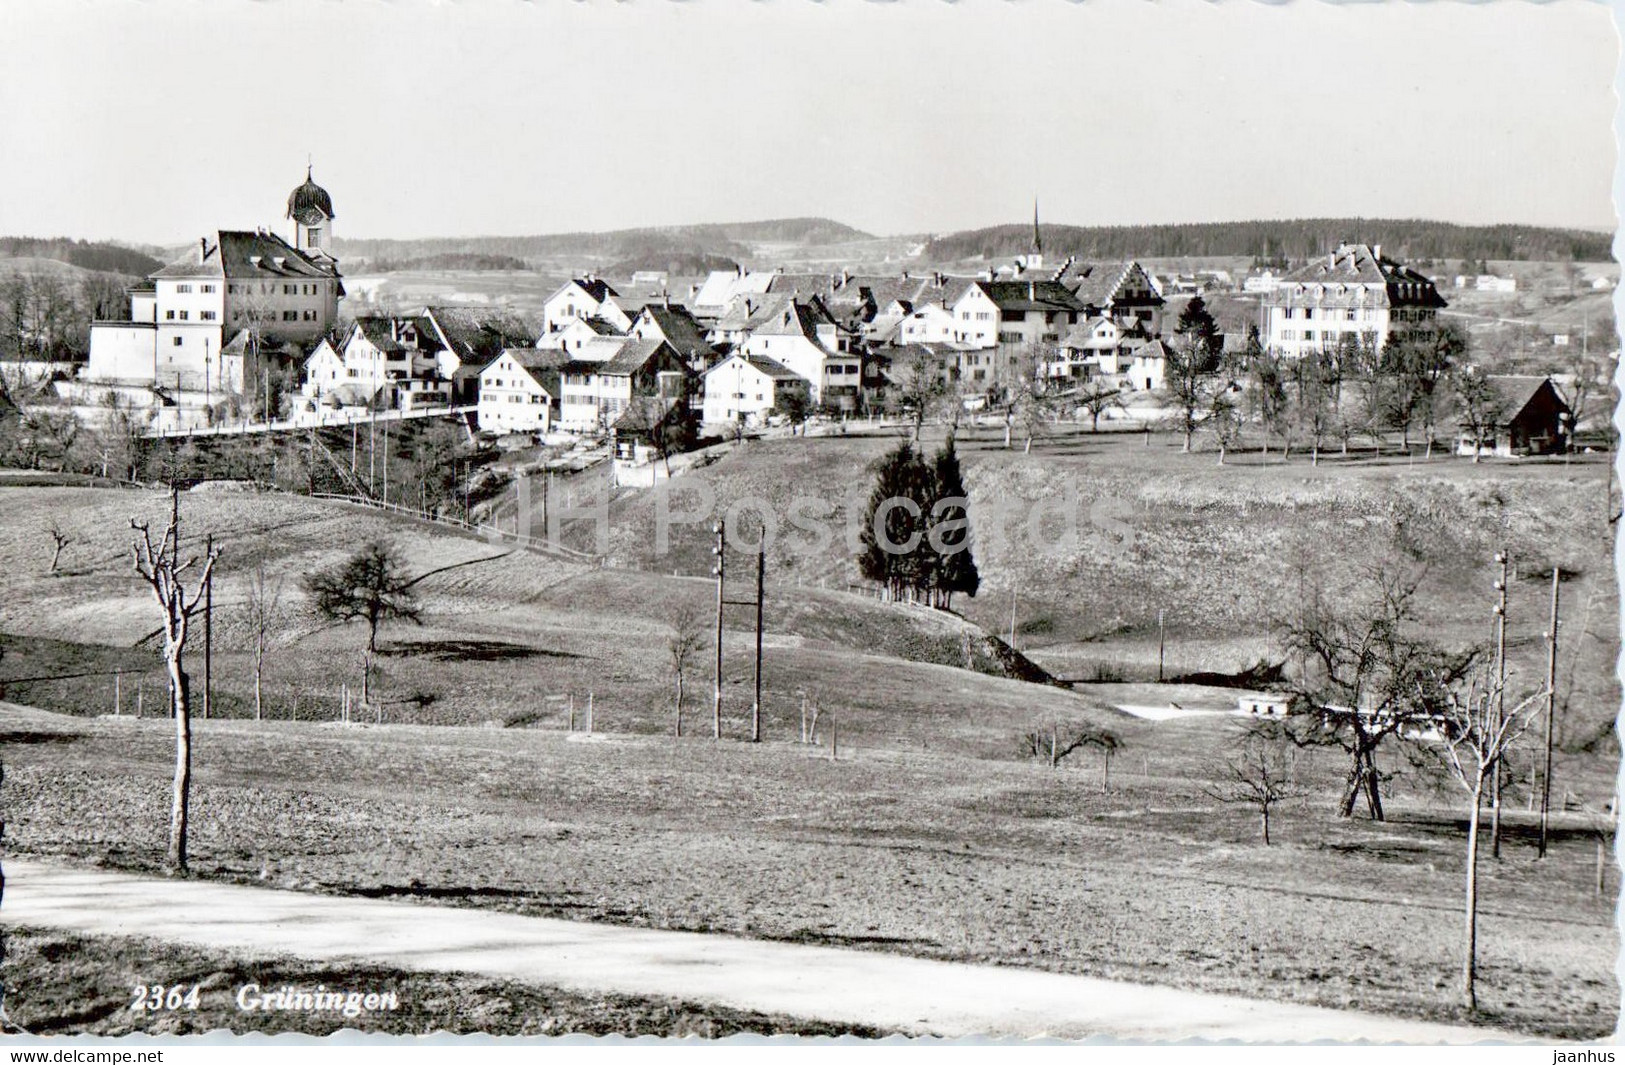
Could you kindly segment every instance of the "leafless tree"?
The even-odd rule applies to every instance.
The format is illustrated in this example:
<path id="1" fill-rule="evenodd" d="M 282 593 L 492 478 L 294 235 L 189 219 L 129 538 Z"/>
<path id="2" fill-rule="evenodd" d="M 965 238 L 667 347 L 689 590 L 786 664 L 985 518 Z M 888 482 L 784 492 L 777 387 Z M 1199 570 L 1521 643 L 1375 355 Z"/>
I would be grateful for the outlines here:
<path id="1" fill-rule="evenodd" d="M 1420 568 L 1381 562 L 1365 567 L 1358 582 L 1330 590 L 1312 580 L 1299 589 L 1295 610 L 1278 622 L 1282 647 L 1297 667 L 1289 732 L 1299 745 L 1336 745 L 1349 754 L 1350 768 L 1339 814 L 1349 818 L 1362 797 L 1373 820 L 1384 820 L 1376 752 L 1390 738 L 1406 739 L 1433 725 L 1438 713 L 1435 684 L 1419 685 L 1419 678 L 1460 678 L 1474 661 L 1474 653 L 1449 654 L 1430 640 L 1416 613 L 1416 596 L 1423 574 Z"/>
<path id="2" fill-rule="evenodd" d="M 1098 424 L 1100 417 L 1109 409 L 1123 409 L 1122 390 L 1099 379 L 1092 379 L 1083 384 L 1074 399 L 1077 406 L 1087 411 L 1091 419 L 1091 432 L 1098 432 Z"/>
<path id="3" fill-rule="evenodd" d="M 1460 422 L 1463 428 L 1472 434 L 1474 443 L 1473 462 L 1480 461 L 1483 448 L 1487 440 L 1493 445 L 1496 427 L 1503 417 L 1504 399 L 1485 373 L 1475 367 L 1466 367 L 1455 375 L 1453 397 Z"/>
<path id="4" fill-rule="evenodd" d="M 1465 685 L 1439 684 L 1446 697 L 1440 701 L 1439 730 L 1447 766 L 1469 796 L 1469 816 L 1466 846 L 1463 996 L 1468 1009 L 1477 1009 L 1476 973 L 1479 833 L 1483 800 L 1492 774 L 1502 764 L 1509 749 L 1538 716 L 1543 705 L 1544 692 L 1535 692 L 1509 708 L 1505 707 L 1500 680 L 1488 669 L 1477 672 Z"/>
<path id="5" fill-rule="evenodd" d="M 50 573 L 53 577 L 59 574 L 59 562 L 64 549 L 75 542 L 74 538 L 62 530 L 58 523 L 53 522 L 47 531 L 53 542 L 53 551 L 50 566 Z"/>
<path id="6" fill-rule="evenodd" d="M 368 638 L 363 659 L 362 703 L 370 702 L 372 664 L 376 649 L 376 633 L 384 621 L 399 619 L 421 624 L 421 613 L 413 586 L 417 580 L 407 576 L 405 560 L 393 546 L 381 539 L 366 544 L 346 561 L 332 568 L 315 573 L 306 578 L 305 587 L 320 615 L 334 621 L 364 620 L 368 626 Z"/>
<path id="7" fill-rule="evenodd" d="M 1103 756 L 1103 770 L 1101 790 L 1104 794 L 1109 788 L 1110 760 L 1123 745 L 1121 739 L 1113 731 L 1088 723 L 1052 721 L 1034 727 L 1019 737 L 1018 748 L 1023 756 L 1046 761 L 1050 768 L 1055 768 L 1072 753 L 1092 746 L 1100 749 Z"/>
<path id="8" fill-rule="evenodd" d="M 172 871 L 185 872 L 187 861 L 187 835 L 191 763 L 190 702 L 189 677 L 184 666 L 184 654 L 192 619 L 202 605 L 221 551 L 216 547 L 207 554 L 192 591 L 187 591 L 186 574 L 200 562 L 196 555 L 182 559 L 180 519 L 178 492 L 172 485 L 170 495 L 170 519 L 158 542 L 154 544 L 148 523 L 131 520 L 131 529 L 139 534 L 131 547 L 135 572 L 149 587 L 162 615 L 163 656 L 169 681 L 172 713 L 176 729 L 176 757 L 173 784 L 167 864 Z"/>
<path id="9" fill-rule="evenodd" d="M 948 387 L 944 380 L 939 360 L 929 349 L 916 345 L 907 358 L 893 363 L 891 374 L 898 404 L 911 421 L 913 441 L 919 445 L 924 423 L 933 416 L 950 396 Z"/>
<path id="10" fill-rule="evenodd" d="M 1271 812 L 1276 806 L 1305 794 L 1296 782 L 1296 747 L 1282 729 L 1268 724 L 1260 724 L 1246 729 L 1228 756 L 1214 767 L 1215 781 L 1203 787 L 1207 794 L 1222 803 L 1251 805 L 1258 810 L 1262 841 L 1265 846 L 1271 845 Z"/>
<path id="11" fill-rule="evenodd" d="M 708 627 L 705 612 L 694 603 L 684 600 L 674 607 L 669 617 L 671 632 L 668 642 L 668 649 L 675 682 L 674 734 L 679 738 L 682 734 L 682 712 L 687 670 L 705 646 Z"/>
<path id="12" fill-rule="evenodd" d="M 245 615 L 254 645 L 253 671 L 254 679 L 255 720 L 261 720 L 263 713 L 262 685 L 264 661 L 280 607 L 282 584 L 281 578 L 272 579 L 267 572 L 265 559 L 257 560 L 250 581 L 245 607 Z"/>

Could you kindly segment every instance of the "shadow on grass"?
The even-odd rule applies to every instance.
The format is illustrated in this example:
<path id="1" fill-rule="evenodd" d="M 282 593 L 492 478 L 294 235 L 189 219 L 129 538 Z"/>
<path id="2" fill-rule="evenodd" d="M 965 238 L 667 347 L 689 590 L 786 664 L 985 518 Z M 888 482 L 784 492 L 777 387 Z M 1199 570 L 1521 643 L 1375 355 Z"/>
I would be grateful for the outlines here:
<path id="1" fill-rule="evenodd" d="M 17 730 L 0 731 L 0 746 L 11 744 L 22 745 L 61 744 L 71 743 L 83 738 L 80 734 L 55 732 Z"/>
<path id="2" fill-rule="evenodd" d="M 487 662 L 521 660 L 538 657 L 572 659 L 582 657 L 574 653 L 547 649 L 493 640 L 465 639 L 418 641 L 381 646 L 379 656 L 399 657 L 420 656 L 443 662 Z"/>

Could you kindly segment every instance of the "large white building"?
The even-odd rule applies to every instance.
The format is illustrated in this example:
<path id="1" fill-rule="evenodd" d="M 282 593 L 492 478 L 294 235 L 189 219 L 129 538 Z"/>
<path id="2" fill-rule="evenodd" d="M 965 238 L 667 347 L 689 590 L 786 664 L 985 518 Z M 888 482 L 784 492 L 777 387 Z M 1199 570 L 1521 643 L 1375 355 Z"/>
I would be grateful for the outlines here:
<path id="1" fill-rule="evenodd" d="M 1264 343 L 1267 349 L 1290 358 L 1344 345 L 1346 338 L 1381 349 L 1392 339 L 1404 340 L 1427 331 L 1445 304 L 1433 281 L 1407 266 L 1382 257 L 1380 245 L 1342 244 L 1330 254 L 1282 277 L 1262 299 L 1265 318 Z"/>
<path id="2" fill-rule="evenodd" d="M 223 359 L 223 351 L 235 341 L 253 340 L 253 347 L 280 348 L 290 343 L 305 346 L 318 340 L 332 328 L 343 289 L 336 262 L 327 252 L 333 216 L 331 198 L 308 178 L 290 195 L 287 216 L 295 221 L 296 247 L 270 231 L 223 230 L 199 240 L 195 252 L 149 276 L 148 283 L 131 291 L 131 321 L 92 323 L 89 362 L 82 379 L 90 383 L 133 385 L 207 393 L 240 391 L 242 360 Z"/>

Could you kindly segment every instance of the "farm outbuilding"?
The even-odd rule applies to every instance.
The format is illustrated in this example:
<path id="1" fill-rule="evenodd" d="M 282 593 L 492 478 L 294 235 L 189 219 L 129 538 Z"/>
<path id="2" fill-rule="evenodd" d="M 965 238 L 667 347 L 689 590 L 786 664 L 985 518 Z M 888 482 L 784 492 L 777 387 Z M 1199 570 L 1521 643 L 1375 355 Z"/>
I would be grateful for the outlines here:
<path id="1" fill-rule="evenodd" d="M 1550 377 L 1529 375 L 1492 375 L 1486 378 L 1499 396 L 1499 413 L 1492 428 L 1480 440 L 1470 426 L 1461 426 L 1457 449 L 1458 454 L 1470 456 L 1476 452 L 1506 457 L 1562 453 L 1567 447 L 1572 421 L 1572 413 L 1569 405 Z"/>

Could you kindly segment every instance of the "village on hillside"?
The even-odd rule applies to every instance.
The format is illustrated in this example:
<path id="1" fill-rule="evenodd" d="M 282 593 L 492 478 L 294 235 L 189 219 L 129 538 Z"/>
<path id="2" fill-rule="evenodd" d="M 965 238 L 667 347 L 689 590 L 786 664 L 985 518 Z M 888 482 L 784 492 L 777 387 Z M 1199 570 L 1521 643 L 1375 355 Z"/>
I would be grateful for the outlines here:
<path id="1" fill-rule="evenodd" d="M 5 1007 L 45 1032 L 284 1031 L 901 1034 L 1153 1038 L 1592 1039 L 1616 1027 L 1617 627 L 1614 263 L 1417 257 L 1351 230 L 1307 255 L 1093 258 L 1055 250 L 1035 205 L 1020 254 L 959 256 L 763 241 L 746 261 L 692 272 L 516 261 L 409 267 L 335 253 L 341 205 L 308 168 L 274 227 L 212 231 L 145 276 L 0 261 L 0 690 L 7 852 Z M 358 988 L 356 1015 L 272 1014 L 273 983 Z M 189 975 L 132 1014 L 107 978 L 130 968 Z M 608 962 L 583 976 L 573 944 L 584 923 Z M 709 967 L 719 934 L 746 960 Z M 811 995 L 798 980 L 811 950 L 823 967 Z M 417 952 L 429 911 L 443 950 Z M 281 967 L 251 960 L 274 937 Z M 113 922 L 137 912 L 148 940 Z"/>
<path id="2" fill-rule="evenodd" d="M 352 312 L 334 247 L 335 200 L 309 173 L 286 200 L 288 231 L 217 231 L 137 285 L 83 333 L 83 351 L 64 345 L 48 304 L 62 295 L 27 291 L 28 278 L 12 278 L 17 315 L 0 409 L 18 416 L 30 462 L 69 466 L 63 436 L 117 419 L 123 432 L 146 436 L 286 430 L 404 417 L 451 417 L 506 447 L 583 442 L 609 447 L 620 468 L 646 467 L 708 441 L 764 430 L 881 417 L 1001 419 L 1010 430 L 1086 420 L 1093 428 L 1173 429 L 1229 446 L 1243 435 L 1313 449 L 1396 433 L 1477 458 L 1564 453 L 1588 426 L 1600 429 L 1613 331 L 1600 321 L 1597 336 L 1542 335 L 1546 372 L 1490 363 L 1472 349 L 1468 318 L 1448 316 L 1446 292 L 1516 293 L 1517 279 L 1487 273 L 1435 279 L 1353 235 L 1290 269 L 1155 271 L 1136 260 L 1098 262 L 1046 257 L 1035 205 L 1029 252 L 971 273 L 901 270 L 895 275 L 737 267 L 688 280 L 655 270 L 608 278 L 589 271 L 565 280 L 534 310 L 482 300 L 385 310 L 368 299 Z M 1587 290 L 1612 291 L 1609 275 L 1580 279 Z M 670 464 L 627 476 L 661 477 Z"/>

